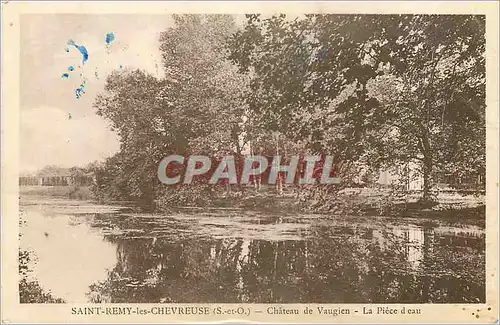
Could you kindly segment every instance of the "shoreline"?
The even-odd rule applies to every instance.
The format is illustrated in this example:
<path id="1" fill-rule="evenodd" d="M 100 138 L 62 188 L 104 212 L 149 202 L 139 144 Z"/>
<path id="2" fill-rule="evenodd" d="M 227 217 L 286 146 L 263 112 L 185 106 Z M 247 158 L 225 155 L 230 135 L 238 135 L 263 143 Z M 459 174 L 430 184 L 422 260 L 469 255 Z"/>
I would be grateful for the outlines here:
<path id="1" fill-rule="evenodd" d="M 479 204 L 475 206 L 447 205 L 439 202 L 434 208 L 420 207 L 414 202 L 389 204 L 382 209 L 372 202 L 344 202 L 338 211 L 318 211 L 303 209 L 294 198 L 265 196 L 252 198 L 256 204 L 247 207 L 240 198 L 219 198 L 213 205 L 205 206 L 188 205 L 180 206 L 171 206 L 166 208 L 153 210 L 142 207 L 133 201 L 112 201 L 102 202 L 89 197 L 83 198 L 69 196 L 70 188 L 62 190 L 57 188 L 48 188 L 24 191 L 20 190 L 20 199 L 52 199 L 73 200 L 85 202 L 92 204 L 113 206 L 119 208 L 123 212 L 142 212 L 154 214 L 162 214 L 196 210 L 205 212 L 218 211 L 236 212 L 241 211 L 261 212 L 270 215 L 279 215 L 288 214 L 292 216 L 299 214 L 316 215 L 326 218 L 336 219 L 343 218 L 372 218 L 376 220 L 389 219 L 393 220 L 408 221 L 421 225 L 432 224 L 460 224 L 477 226 L 484 229 L 486 220 L 485 205 Z M 359 201 L 363 199 L 362 195 L 356 194 L 348 197 L 349 201 Z M 274 199 L 273 205 L 258 204 L 261 198 L 265 200 Z M 346 206 L 353 210 L 345 213 Z"/>

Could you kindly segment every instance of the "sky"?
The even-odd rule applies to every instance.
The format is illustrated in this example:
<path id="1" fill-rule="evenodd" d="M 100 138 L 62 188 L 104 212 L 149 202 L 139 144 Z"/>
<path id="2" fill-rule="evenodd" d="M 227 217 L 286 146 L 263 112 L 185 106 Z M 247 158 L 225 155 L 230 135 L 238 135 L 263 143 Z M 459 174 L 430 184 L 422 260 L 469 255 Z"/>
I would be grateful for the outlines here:
<path id="1" fill-rule="evenodd" d="M 124 69 L 141 69 L 159 77 L 163 76 L 158 40 L 161 32 L 172 25 L 170 17 L 165 15 L 60 15 L 45 14 L 43 15 L 23 15 L 21 22 L 21 70 L 20 159 L 20 171 L 24 173 L 33 172 L 47 165 L 57 165 L 62 167 L 83 166 L 92 161 L 101 161 L 118 151 L 119 142 L 115 133 L 110 130 L 108 122 L 95 114 L 93 103 L 97 94 L 104 91 L 105 80 L 110 71 Z M 88 60 L 82 65 L 82 55 L 76 47 L 67 45 L 68 40 L 73 40 L 76 44 L 85 46 L 88 52 Z M 84 93 L 79 99 L 75 94 L 75 90 L 84 81 Z M 115 39 L 107 45 L 105 36 L 109 33 L 113 33 Z M 63 77 L 64 72 L 68 74 L 68 78 Z M 74 71 L 67 70 L 71 65 Z"/>

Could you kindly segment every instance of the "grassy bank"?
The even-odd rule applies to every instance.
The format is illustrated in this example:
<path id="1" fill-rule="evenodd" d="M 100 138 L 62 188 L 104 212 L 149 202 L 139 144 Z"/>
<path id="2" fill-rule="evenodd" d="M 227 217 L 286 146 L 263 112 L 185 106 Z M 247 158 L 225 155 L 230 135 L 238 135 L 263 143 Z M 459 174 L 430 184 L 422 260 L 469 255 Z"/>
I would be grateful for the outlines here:
<path id="1" fill-rule="evenodd" d="M 459 223 L 484 227 L 486 218 L 485 199 L 485 195 L 478 193 L 474 194 L 449 191 L 445 192 L 434 193 L 434 202 L 430 203 L 421 203 L 421 193 L 417 192 L 399 193 L 394 193 L 389 190 L 381 189 L 364 188 L 364 189 L 349 190 L 339 194 L 333 208 L 327 214 L 331 213 L 335 215 L 357 215 L 362 216 L 385 217 L 404 219 L 411 218 L 441 221 L 448 223 Z"/>
<path id="2" fill-rule="evenodd" d="M 485 220 L 485 196 L 455 192 L 440 192 L 435 197 L 435 203 L 431 206 L 419 204 L 420 193 L 400 193 L 396 195 L 389 190 L 368 188 L 361 189 L 349 189 L 318 203 L 314 198 L 301 199 L 291 193 L 280 196 L 268 191 L 264 192 L 249 191 L 243 192 L 234 192 L 229 195 L 207 197 L 201 202 L 184 202 L 175 196 L 166 201 L 158 200 L 156 206 L 152 212 L 166 212 L 177 207 L 234 208 L 272 212 L 305 213 L 320 213 L 334 216 L 339 215 L 377 216 L 401 218 L 424 218 L 484 226 Z M 96 199 L 88 187 L 64 186 L 27 186 L 20 188 L 20 195 L 55 197 L 86 200 Z M 111 204 L 116 202 L 103 201 L 102 204 Z M 186 193 L 187 197 L 193 193 Z"/>
<path id="3" fill-rule="evenodd" d="M 80 186 L 20 186 L 20 195 L 40 196 L 57 197 L 65 198 L 86 200 L 90 200 L 94 198 L 92 193 L 88 187 Z"/>
<path id="4" fill-rule="evenodd" d="M 168 212 L 176 207 L 207 208 L 232 208 L 267 212 L 288 213 L 318 213 L 334 217 L 339 216 L 356 216 L 385 217 L 405 219 L 414 218 L 475 225 L 483 227 L 485 223 L 485 195 L 478 193 L 474 194 L 455 192 L 451 191 L 435 193 L 434 202 L 425 204 L 420 201 L 422 193 L 414 192 L 393 192 L 389 189 L 377 188 L 361 188 L 357 189 L 347 189 L 337 194 L 325 197 L 301 197 L 292 192 L 284 195 L 277 195 L 269 191 L 265 192 L 248 191 L 242 192 L 233 192 L 229 194 L 210 197 L 206 196 L 204 201 L 198 202 L 180 202 L 175 195 L 167 201 L 158 200 L 155 212 Z"/>

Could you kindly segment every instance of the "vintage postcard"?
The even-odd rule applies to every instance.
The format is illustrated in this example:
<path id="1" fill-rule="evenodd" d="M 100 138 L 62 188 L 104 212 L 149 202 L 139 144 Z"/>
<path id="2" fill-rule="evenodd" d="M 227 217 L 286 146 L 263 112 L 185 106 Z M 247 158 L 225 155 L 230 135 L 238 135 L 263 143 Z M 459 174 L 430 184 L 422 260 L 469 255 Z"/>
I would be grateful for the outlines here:
<path id="1" fill-rule="evenodd" d="M 23 2 L 2 2 L 2 110 L 1 127 L 2 323 L 186 323 L 203 322 L 314 323 L 498 323 L 498 2 L 377 2 Z"/>

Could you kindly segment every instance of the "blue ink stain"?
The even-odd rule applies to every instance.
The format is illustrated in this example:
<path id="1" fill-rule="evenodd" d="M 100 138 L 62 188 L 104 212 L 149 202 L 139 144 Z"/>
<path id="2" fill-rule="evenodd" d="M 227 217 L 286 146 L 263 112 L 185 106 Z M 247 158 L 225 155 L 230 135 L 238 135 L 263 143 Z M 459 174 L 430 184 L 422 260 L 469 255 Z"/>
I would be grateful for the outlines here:
<path id="1" fill-rule="evenodd" d="M 111 33 L 107 33 L 106 36 L 105 40 L 108 46 L 113 40 L 114 42 L 115 37 L 114 33 L 110 32 Z"/>
<path id="2" fill-rule="evenodd" d="M 74 67 L 73 66 L 69 66 L 68 69 L 70 71 L 74 71 Z"/>
<path id="3" fill-rule="evenodd" d="M 75 89 L 75 95 L 78 100 L 83 94 L 85 94 L 84 87 L 85 89 L 85 85 L 87 81 L 87 79 L 85 78 L 83 78 L 83 81 L 78 88 Z"/>
<path id="4" fill-rule="evenodd" d="M 85 63 L 88 59 L 89 55 L 87 50 L 85 46 L 76 44 L 73 40 L 69 40 L 67 43 L 68 45 L 73 46 L 81 53 L 82 57 L 82 64 L 86 64 Z"/>
<path id="5" fill-rule="evenodd" d="M 62 78 L 67 78 L 65 79 L 69 78 L 69 74 L 67 73 L 63 73 L 62 76 Z"/>
<path id="6" fill-rule="evenodd" d="M 84 89 L 84 85 L 82 83 L 77 89 L 76 87 L 75 94 L 76 98 L 78 99 L 85 93 Z"/>

